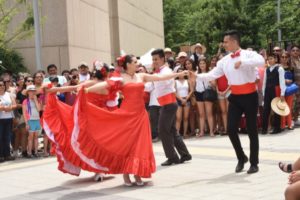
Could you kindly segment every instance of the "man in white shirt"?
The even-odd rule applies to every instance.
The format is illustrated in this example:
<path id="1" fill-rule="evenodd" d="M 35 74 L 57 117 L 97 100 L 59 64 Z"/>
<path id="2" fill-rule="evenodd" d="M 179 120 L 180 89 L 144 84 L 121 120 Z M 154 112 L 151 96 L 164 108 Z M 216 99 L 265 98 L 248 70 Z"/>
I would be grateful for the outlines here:
<path id="1" fill-rule="evenodd" d="M 79 71 L 79 82 L 83 82 L 87 80 L 90 80 L 89 68 L 87 63 L 85 62 L 81 62 L 78 67 Z"/>
<path id="2" fill-rule="evenodd" d="M 231 88 L 231 94 L 228 99 L 229 100 L 228 119 L 228 134 L 235 151 L 238 161 L 235 171 L 237 173 L 242 171 L 244 167 L 244 163 L 248 162 L 248 158 L 245 154 L 241 145 L 238 133 L 238 128 L 242 113 L 246 115 L 247 131 L 250 141 L 250 161 L 251 165 L 247 173 L 249 174 L 259 172 L 258 163 L 259 143 L 257 129 L 257 124 L 256 120 L 258 107 L 258 96 L 256 86 L 256 67 L 263 66 L 265 62 L 264 58 L 254 51 L 248 51 L 240 48 L 240 37 L 237 31 L 229 31 L 224 34 L 224 39 L 223 44 L 225 49 L 231 53 L 224 57 L 217 63 L 217 67 L 213 68 L 210 72 L 195 75 L 191 73 L 193 77 L 197 76 L 197 79 L 209 81 L 213 80 L 225 75 Z"/>
<path id="3" fill-rule="evenodd" d="M 167 160 L 160 165 L 164 166 L 168 166 L 174 164 L 182 163 L 192 159 L 192 157 L 189 153 L 186 146 L 178 132 L 175 125 L 176 119 L 177 105 L 175 93 L 174 83 L 174 79 L 163 81 L 155 81 L 154 85 L 156 92 L 158 102 L 161 106 L 160 110 L 160 114 L 158 122 L 158 131 L 163 147 Z M 163 49 L 156 49 L 151 53 L 152 57 L 153 65 L 155 69 L 156 73 L 163 74 L 169 74 L 174 72 L 170 69 L 165 62 L 165 55 Z M 175 147 L 180 156 L 180 160 L 175 150 Z"/>
<path id="4" fill-rule="evenodd" d="M 49 83 L 51 82 L 49 78 L 51 77 L 55 78 L 56 76 L 58 79 L 58 83 L 62 86 L 66 84 L 67 82 L 66 78 L 63 76 L 58 75 L 57 66 L 54 64 L 50 64 L 49 66 L 48 64 L 47 71 L 49 76 L 48 77 L 44 79 L 44 83 Z"/>

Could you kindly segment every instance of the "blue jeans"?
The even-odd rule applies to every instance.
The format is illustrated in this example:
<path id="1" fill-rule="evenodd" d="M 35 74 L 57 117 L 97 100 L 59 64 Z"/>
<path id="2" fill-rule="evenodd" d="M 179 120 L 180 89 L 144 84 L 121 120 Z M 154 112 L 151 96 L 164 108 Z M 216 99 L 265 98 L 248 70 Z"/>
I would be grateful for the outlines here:
<path id="1" fill-rule="evenodd" d="M 9 119 L 0 119 L 0 157 L 6 157 L 10 156 L 10 144 L 11 140 L 12 126 L 13 119 L 11 118 Z"/>

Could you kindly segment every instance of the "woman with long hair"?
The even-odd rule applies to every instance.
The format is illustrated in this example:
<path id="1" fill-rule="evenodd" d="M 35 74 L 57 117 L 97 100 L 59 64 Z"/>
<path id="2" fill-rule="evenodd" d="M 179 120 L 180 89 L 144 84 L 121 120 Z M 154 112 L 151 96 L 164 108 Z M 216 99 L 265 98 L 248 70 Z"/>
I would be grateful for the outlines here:
<path id="1" fill-rule="evenodd" d="M 190 86 L 188 80 L 184 77 L 186 76 L 180 75 L 177 80 L 175 80 L 176 97 L 177 99 L 178 107 L 176 115 L 176 128 L 179 133 L 180 129 L 182 120 L 183 122 L 183 137 L 186 138 L 188 137 L 187 130 L 188 132 L 188 121 L 190 106 L 190 98 L 193 93 L 193 91 Z M 178 72 L 182 72 L 184 68 L 180 68 L 176 71 Z"/>
<path id="2" fill-rule="evenodd" d="M 197 103 L 196 98 L 194 93 L 194 91 L 190 97 L 190 106 L 189 117 L 190 135 L 195 135 L 198 133 L 199 129 L 199 123 L 198 125 L 199 119 L 199 115 L 197 107 Z M 192 59 L 187 59 L 184 63 L 184 69 L 194 73 L 197 71 L 197 67 L 195 63 Z M 196 81 L 194 80 L 189 77 L 188 76 L 188 81 L 190 86 L 190 90 L 196 91 L 195 90 Z"/>
<path id="3" fill-rule="evenodd" d="M 214 129 L 213 110 L 213 102 L 205 100 L 203 97 L 204 93 L 205 90 L 209 88 L 213 88 L 215 84 L 214 81 L 206 82 L 208 81 L 202 81 L 198 79 L 196 81 L 196 91 L 195 93 L 197 101 L 198 110 L 200 117 L 199 116 L 200 128 L 200 132 L 198 136 L 200 136 L 200 137 L 204 135 L 205 127 L 205 119 L 207 118 L 208 123 L 209 127 L 210 136 L 214 136 Z M 204 73 L 208 72 L 208 65 L 206 61 L 207 60 L 200 60 L 198 67 L 198 73 Z"/>

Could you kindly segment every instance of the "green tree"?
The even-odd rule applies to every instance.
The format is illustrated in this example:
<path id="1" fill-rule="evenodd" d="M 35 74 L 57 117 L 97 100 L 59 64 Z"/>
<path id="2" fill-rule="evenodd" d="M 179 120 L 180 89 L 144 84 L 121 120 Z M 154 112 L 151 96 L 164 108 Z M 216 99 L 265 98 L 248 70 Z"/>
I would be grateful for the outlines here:
<path id="1" fill-rule="evenodd" d="M 25 0 L 0 0 L 0 59 L 2 63 L 0 70 L 0 74 L 4 70 L 9 70 L 15 73 L 21 71 L 25 71 L 26 69 L 24 66 L 22 57 L 15 51 L 11 47 L 13 43 L 17 41 L 28 37 L 32 35 L 34 30 L 34 21 L 32 7 L 30 3 Z M 18 24 L 13 27 L 12 28 L 11 24 L 13 20 L 21 11 L 25 15 L 22 21 Z"/>
<path id="2" fill-rule="evenodd" d="M 277 29 L 282 28 L 282 40 L 290 40 L 294 42 L 299 42 L 300 38 L 300 28 L 299 24 L 300 14 L 300 0 L 282 0 L 282 22 L 277 24 L 277 19 L 276 10 L 277 6 L 276 1 L 272 0 L 192 0 L 164 0 L 164 11 L 165 33 L 165 45 L 178 50 L 177 47 L 183 44 L 192 44 L 199 42 L 208 47 L 208 54 L 212 55 L 217 51 L 219 41 L 222 41 L 222 35 L 225 31 L 233 29 L 237 30 L 242 34 L 241 43 L 242 47 L 252 47 L 256 49 L 263 48 L 268 48 L 268 40 L 277 41 Z"/>

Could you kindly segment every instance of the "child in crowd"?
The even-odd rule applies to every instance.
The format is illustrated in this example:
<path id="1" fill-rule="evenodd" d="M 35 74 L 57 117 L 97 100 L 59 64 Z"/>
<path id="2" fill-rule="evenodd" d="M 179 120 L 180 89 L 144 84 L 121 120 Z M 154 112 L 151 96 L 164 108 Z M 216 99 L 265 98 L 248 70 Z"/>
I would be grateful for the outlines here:
<path id="1" fill-rule="evenodd" d="M 284 95 L 286 87 L 284 75 L 284 69 L 278 64 L 278 60 L 279 60 L 278 56 L 274 54 L 272 54 L 267 57 L 268 67 L 266 68 L 262 87 L 264 99 L 263 112 L 262 133 L 263 134 L 267 134 L 269 122 L 269 117 L 271 110 L 271 102 L 275 97 L 279 97 L 280 95 L 281 101 L 285 101 Z M 281 131 L 281 120 L 280 116 L 274 113 L 273 129 L 272 134 L 280 133 Z"/>
<path id="2" fill-rule="evenodd" d="M 32 158 L 33 156 L 38 157 L 38 135 L 41 131 L 40 118 L 39 113 L 41 109 L 41 105 L 38 101 L 36 94 L 36 89 L 34 85 L 28 85 L 26 89 L 27 98 L 23 101 L 22 107 L 24 119 L 26 125 L 26 129 L 29 131 L 28 140 L 27 152 L 28 158 Z M 33 144 L 34 146 L 34 151 L 35 151 L 34 155 L 32 154 Z"/>

